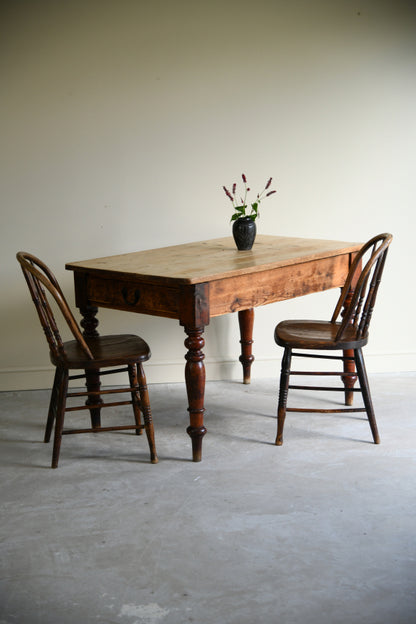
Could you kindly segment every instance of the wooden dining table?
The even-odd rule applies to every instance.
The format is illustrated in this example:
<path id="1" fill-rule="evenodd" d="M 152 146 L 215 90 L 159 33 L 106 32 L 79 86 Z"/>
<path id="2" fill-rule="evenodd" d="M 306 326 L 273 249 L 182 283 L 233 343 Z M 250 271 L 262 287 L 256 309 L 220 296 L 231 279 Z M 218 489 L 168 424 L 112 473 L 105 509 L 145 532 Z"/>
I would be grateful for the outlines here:
<path id="1" fill-rule="evenodd" d="M 207 240 L 68 263 L 65 268 L 74 272 L 76 304 L 83 318 L 81 324 L 86 336 L 98 336 L 97 310 L 101 307 L 177 319 L 186 333 L 185 375 L 190 423 L 187 430 L 192 440 L 192 460 L 198 462 L 202 457 L 202 441 L 205 434 L 204 415 L 205 370 L 204 361 L 204 330 L 212 317 L 236 312 L 239 320 L 243 382 L 249 384 L 251 365 L 254 359 L 252 352 L 254 312 L 255 307 L 337 287 L 343 285 L 353 258 L 362 244 L 339 241 L 266 235 L 258 235 L 251 251 L 238 251 L 231 237 Z M 344 377 L 344 383 L 351 388 L 355 379 Z M 90 376 L 88 389 L 94 389 L 94 378 Z"/>

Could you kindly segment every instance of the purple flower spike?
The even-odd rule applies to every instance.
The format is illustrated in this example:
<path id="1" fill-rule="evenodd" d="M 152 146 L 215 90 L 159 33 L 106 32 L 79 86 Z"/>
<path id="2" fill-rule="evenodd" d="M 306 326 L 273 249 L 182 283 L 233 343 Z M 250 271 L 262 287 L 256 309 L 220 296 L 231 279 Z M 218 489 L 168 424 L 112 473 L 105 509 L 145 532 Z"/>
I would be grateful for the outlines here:
<path id="1" fill-rule="evenodd" d="M 234 183 L 232 188 L 232 192 L 234 196 L 235 195 L 237 186 L 236 183 Z"/>
<path id="2" fill-rule="evenodd" d="M 225 186 L 223 186 L 223 189 L 229 199 L 233 202 L 233 198 L 231 194 Z"/>
<path id="3" fill-rule="evenodd" d="M 247 181 L 246 177 L 243 173 L 242 176 L 242 178 L 244 183 L 248 182 Z"/>
<path id="4" fill-rule="evenodd" d="M 265 189 L 268 189 L 270 187 L 272 180 L 272 178 L 270 178 L 267 183 L 265 187 Z"/>
<path id="5" fill-rule="evenodd" d="M 266 194 L 266 198 L 267 197 L 277 192 L 275 191 L 277 190 L 273 190 L 269 192 Z"/>

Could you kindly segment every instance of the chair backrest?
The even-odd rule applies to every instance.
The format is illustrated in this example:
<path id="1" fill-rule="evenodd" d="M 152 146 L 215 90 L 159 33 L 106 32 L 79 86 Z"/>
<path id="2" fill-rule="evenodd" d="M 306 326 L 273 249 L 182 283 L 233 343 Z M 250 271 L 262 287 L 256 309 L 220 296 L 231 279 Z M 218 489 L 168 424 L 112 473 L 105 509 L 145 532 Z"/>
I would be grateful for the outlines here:
<path id="1" fill-rule="evenodd" d="M 365 244 L 356 255 L 352 264 L 331 320 L 334 324 L 338 319 L 342 317 L 336 340 L 342 340 L 345 331 L 352 326 L 355 330 L 355 339 L 367 338 L 370 323 L 381 278 L 389 246 L 392 240 L 392 234 L 385 233 L 374 237 Z"/>
<path id="2" fill-rule="evenodd" d="M 61 360 L 65 361 L 66 357 L 64 346 L 48 297 L 49 293 L 53 297 L 70 329 L 72 334 L 79 344 L 87 359 L 94 359 L 92 354 L 70 309 L 55 276 L 43 262 L 33 255 L 25 252 L 18 252 L 16 257 L 20 264 L 34 303 L 51 352 L 56 360 Z"/>

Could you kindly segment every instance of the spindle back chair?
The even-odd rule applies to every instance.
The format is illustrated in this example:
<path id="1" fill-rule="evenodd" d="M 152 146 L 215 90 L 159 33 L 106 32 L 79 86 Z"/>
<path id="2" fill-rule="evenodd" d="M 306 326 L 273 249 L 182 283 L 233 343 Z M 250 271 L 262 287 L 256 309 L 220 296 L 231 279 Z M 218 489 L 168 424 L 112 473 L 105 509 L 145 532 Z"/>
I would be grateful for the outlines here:
<path id="1" fill-rule="evenodd" d="M 86 433 L 134 429 L 138 435 L 146 431 L 152 463 L 158 463 L 154 439 L 154 432 L 148 390 L 143 365 L 150 357 L 150 350 L 146 342 L 138 336 L 128 334 L 91 337 L 84 337 L 71 311 L 57 280 L 49 268 L 38 258 L 32 254 L 22 251 L 17 253 L 17 259 L 20 264 L 35 306 L 49 346 L 50 359 L 55 368 L 55 376 L 51 396 L 44 440 L 48 443 L 55 423 L 54 444 L 52 458 L 52 469 L 58 466 L 62 435 L 73 433 Z M 105 427 L 101 426 L 100 408 L 122 406 L 132 405 L 135 421 L 135 425 L 117 425 Z M 91 427 L 83 428 L 64 429 L 64 413 L 79 410 L 89 410 L 91 415 Z M 99 377 L 121 372 L 128 372 L 129 384 L 125 388 L 100 389 Z M 51 303 L 55 302 L 74 339 L 63 342 Z M 87 379 L 87 391 L 75 392 L 68 392 L 69 380 Z M 129 393 L 131 400 L 111 402 L 103 402 L 101 395 Z M 66 406 L 68 397 L 87 399 L 85 404 L 70 407 Z M 69 375 L 69 371 L 74 369 L 84 369 L 84 374 Z M 142 412 L 144 424 L 140 423 Z"/>
<path id="2" fill-rule="evenodd" d="M 278 411 L 278 430 L 275 444 L 279 446 L 283 444 L 283 432 L 286 412 L 366 412 L 372 433 L 374 442 L 378 444 L 380 440 L 374 412 L 362 350 L 368 341 L 370 324 L 381 279 L 392 235 L 385 233 L 371 238 L 355 256 L 330 321 L 296 320 L 283 321 L 275 327 L 275 342 L 284 349 L 280 380 Z M 361 391 L 365 408 L 350 408 L 318 409 L 287 407 L 288 389 L 305 390 L 334 391 L 344 392 L 348 406 L 347 394 Z M 342 374 L 335 372 L 295 371 L 291 370 L 292 357 L 304 357 L 337 360 L 343 360 L 344 370 Z M 344 381 L 349 378 L 351 382 L 347 393 L 344 388 L 289 385 L 289 380 L 291 375 L 331 375 L 340 376 Z M 339 356 L 310 353 L 309 350 L 317 351 L 342 350 L 344 355 Z M 358 374 L 359 388 L 351 388 Z M 306 349 L 307 353 L 293 352 L 293 349 Z M 355 364 L 356 369 L 348 370 L 348 364 Z"/>

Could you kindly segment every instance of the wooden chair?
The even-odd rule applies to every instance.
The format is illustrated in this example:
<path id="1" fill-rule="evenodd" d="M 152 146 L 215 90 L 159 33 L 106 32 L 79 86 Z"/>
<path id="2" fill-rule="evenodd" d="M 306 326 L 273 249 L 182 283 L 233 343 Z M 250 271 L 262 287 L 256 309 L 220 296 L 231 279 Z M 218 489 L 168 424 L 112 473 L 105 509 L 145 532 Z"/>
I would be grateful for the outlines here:
<path id="1" fill-rule="evenodd" d="M 58 464 L 62 435 L 68 434 L 136 429 L 136 434 L 141 434 L 145 428 L 150 449 L 151 463 L 157 463 L 152 417 L 143 363 L 150 358 L 150 349 L 143 339 L 134 335 L 112 335 L 90 338 L 84 337 L 66 301 L 58 282 L 47 266 L 32 254 L 18 251 L 17 257 L 22 269 L 49 345 L 51 361 L 56 368 L 45 433 L 44 441 L 49 442 L 54 423 L 55 427 L 52 461 L 52 468 L 57 468 Z M 135 425 L 101 427 L 100 408 L 132 404 L 135 421 Z M 63 429 L 65 412 L 90 409 L 92 427 L 79 429 Z M 130 384 L 125 388 L 100 390 L 99 376 L 127 371 Z M 75 340 L 63 342 L 50 303 L 54 301 L 62 314 Z M 87 392 L 68 392 L 68 381 L 74 379 L 87 379 Z M 131 400 L 104 403 L 100 396 L 104 395 L 124 393 L 130 393 Z M 85 405 L 66 407 L 68 397 L 88 397 Z M 69 370 L 84 370 L 83 374 L 69 375 Z M 140 411 L 143 415 L 144 425 L 141 423 Z"/>
<path id="2" fill-rule="evenodd" d="M 392 239 L 392 234 L 380 234 L 369 241 L 363 246 L 354 259 L 333 314 L 330 321 L 298 320 L 287 320 L 278 324 L 275 329 L 275 342 L 284 349 L 281 371 L 278 410 L 278 427 L 275 445 L 283 445 L 283 432 L 286 412 L 366 412 L 372 433 L 373 439 L 377 445 L 380 441 L 361 347 L 367 344 L 369 327 L 376 298 L 389 246 Z M 346 404 L 351 404 L 347 399 L 346 387 L 339 388 L 289 385 L 289 378 L 293 375 L 338 375 L 344 380 L 348 378 L 356 378 L 357 373 L 360 387 L 352 389 L 352 383 L 349 392 L 362 392 L 365 408 L 322 409 L 292 408 L 287 407 L 288 389 L 306 390 L 341 391 L 346 393 Z M 325 372 L 291 371 L 291 361 L 293 356 L 342 360 L 344 364 L 344 372 Z M 309 353 L 308 350 L 329 351 L 341 350 L 344 354 L 339 356 L 334 355 Z M 294 353 L 293 349 L 306 349 L 307 353 Z"/>

